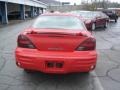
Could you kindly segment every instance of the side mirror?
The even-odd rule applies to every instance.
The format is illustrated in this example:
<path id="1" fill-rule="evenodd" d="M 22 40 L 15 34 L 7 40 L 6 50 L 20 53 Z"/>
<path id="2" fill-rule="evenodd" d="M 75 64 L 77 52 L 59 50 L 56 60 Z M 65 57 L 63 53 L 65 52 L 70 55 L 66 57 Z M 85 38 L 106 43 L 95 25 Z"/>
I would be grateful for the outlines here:
<path id="1" fill-rule="evenodd" d="M 89 32 L 92 33 L 92 28 L 90 28 L 88 24 L 85 24 L 86 27 Z"/>

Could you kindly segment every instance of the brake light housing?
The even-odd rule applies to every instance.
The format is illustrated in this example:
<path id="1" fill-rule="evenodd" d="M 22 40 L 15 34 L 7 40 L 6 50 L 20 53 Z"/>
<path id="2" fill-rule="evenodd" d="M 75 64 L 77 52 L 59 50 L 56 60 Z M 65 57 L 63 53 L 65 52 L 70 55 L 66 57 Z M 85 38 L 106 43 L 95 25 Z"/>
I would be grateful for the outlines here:
<path id="1" fill-rule="evenodd" d="M 35 47 L 32 42 L 31 42 L 27 36 L 21 34 L 21 35 L 18 36 L 17 45 L 18 47 L 25 48 L 35 49 Z"/>
<path id="2" fill-rule="evenodd" d="M 76 50 L 79 51 L 86 51 L 95 50 L 96 48 L 96 40 L 93 38 L 89 38 L 86 40 L 78 46 Z"/>

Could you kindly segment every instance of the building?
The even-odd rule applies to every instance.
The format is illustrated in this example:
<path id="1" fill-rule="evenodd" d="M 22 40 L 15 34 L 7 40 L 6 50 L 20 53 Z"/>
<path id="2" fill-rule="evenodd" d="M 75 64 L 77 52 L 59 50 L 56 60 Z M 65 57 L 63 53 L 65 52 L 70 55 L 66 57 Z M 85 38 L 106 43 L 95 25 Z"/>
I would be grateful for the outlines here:
<path id="1" fill-rule="evenodd" d="M 43 10 L 47 8 L 47 5 L 44 3 L 40 1 L 36 0 L 0 0 L 0 20 L 3 24 L 7 24 L 9 22 L 9 18 L 8 17 L 9 13 L 14 12 L 19 12 L 20 14 L 20 19 L 24 20 L 25 18 L 26 11 L 30 12 L 30 17 L 35 17 L 36 15 L 37 13 L 37 15 L 40 14 L 40 11 L 43 12 Z"/>
<path id="2" fill-rule="evenodd" d="M 62 3 L 58 1 L 54 0 L 38 0 L 42 2 L 43 2 L 49 6 L 57 6 L 62 5 Z"/>
<path id="3" fill-rule="evenodd" d="M 62 2 L 62 5 L 70 5 L 70 2 Z"/>

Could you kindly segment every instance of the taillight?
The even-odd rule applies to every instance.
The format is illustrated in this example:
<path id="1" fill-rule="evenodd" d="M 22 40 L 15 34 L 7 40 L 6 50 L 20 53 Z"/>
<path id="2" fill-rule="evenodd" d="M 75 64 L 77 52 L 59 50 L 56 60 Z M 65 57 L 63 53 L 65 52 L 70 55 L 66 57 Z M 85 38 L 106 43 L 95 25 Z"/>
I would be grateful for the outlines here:
<path id="1" fill-rule="evenodd" d="M 81 44 L 80 43 L 79 48 L 78 46 L 76 50 L 79 51 L 84 51 L 95 50 L 96 46 L 96 40 L 93 38 L 89 38 Z"/>
<path id="2" fill-rule="evenodd" d="M 27 48 L 35 49 L 35 47 L 31 41 L 24 35 L 19 35 L 18 38 L 18 42 L 17 40 L 18 47 Z"/>

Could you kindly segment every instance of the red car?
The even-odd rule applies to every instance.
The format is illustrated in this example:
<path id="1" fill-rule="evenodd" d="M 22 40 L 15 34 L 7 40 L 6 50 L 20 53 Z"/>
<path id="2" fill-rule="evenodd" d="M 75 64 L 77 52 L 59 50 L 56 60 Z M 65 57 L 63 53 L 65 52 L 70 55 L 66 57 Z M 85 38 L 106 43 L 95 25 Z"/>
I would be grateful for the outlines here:
<path id="1" fill-rule="evenodd" d="M 21 33 L 18 37 L 17 43 L 18 45 L 15 52 L 16 58 L 16 63 L 19 67 L 24 68 L 25 71 L 28 71 L 33 70 L 42 72 L 47 73 L 61 74 L 77 72 L 88 72 L 94 69 L 96 65 L 97 54 L 96 51 L 96 41 L 89 31 L 87 31 L 86 27 L 85 27 L 83 22 L 76 16 L 68 14 L 45 14 L 38 17 L 30 28 L 26 29 L 23 33 Z"/>
<path id="2" fill-rule="evenodd" d="M 81 19 L 83 19 L 84 22 L 88 30 L 94 30 L 98 27 L 102 27 L 107 28 L 109 20 L 109 17 L 103 13 L 98 11 L 73 11 L 72 13 L 79 15 Z"/>

